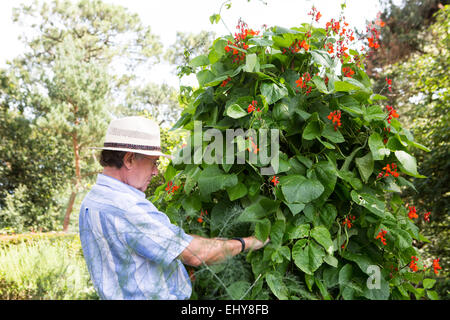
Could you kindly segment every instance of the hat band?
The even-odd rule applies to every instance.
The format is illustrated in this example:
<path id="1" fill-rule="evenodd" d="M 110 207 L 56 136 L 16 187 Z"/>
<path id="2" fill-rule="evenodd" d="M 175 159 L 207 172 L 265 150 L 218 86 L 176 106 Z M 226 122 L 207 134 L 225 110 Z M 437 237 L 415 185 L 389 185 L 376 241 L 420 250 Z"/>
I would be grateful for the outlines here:
<path id="1" fill-rule="evenodd" d="M 161 147 L 157 146 L 139 145 L 133 144 L 115 143 L 109 142 L 105 142 L 104 144 L 104 148 L 105 147 L 122 148 L 140 150 L 160 151 L 161 151 Z"/>

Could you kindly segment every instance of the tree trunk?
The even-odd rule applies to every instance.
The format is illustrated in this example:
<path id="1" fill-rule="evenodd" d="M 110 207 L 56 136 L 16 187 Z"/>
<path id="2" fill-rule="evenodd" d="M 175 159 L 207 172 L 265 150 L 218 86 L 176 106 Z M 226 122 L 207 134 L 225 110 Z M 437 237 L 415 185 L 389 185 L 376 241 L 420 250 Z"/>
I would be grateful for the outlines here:
<path id="1" fill-rule="evenodd" d="M 73 190 L 71 194 L 66 211 L 64 220 L 63 225 L 63 231 L 66 232 L 68 231 L 68 227 L 70 222 L 70 217 L 77 194 L 77 190 Z"/>
<path id="2" fill-rule="evenodd" d="M 72 190 L 71 196 L 70 196 L 64 219 L 63 226 L 63 232 L 67 232 L 69 225 L 70 221 L 70 217 L 73 207 L 78 191 L 79 187 L 81 184 L 80 158 L 79 151 L 79 145 L 75 131 L 72 135 L 72 139 L 74 151 L 75 171 L 75 185 Z"/>

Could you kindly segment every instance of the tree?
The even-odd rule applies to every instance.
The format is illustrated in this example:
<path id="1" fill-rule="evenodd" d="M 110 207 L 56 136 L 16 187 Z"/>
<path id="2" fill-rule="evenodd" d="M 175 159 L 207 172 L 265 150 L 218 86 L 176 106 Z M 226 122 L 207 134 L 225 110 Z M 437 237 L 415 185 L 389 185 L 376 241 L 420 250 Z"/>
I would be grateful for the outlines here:
<path id="1" fill-rule="evenodd" d="M 32 101 L 27 93 L 22 92 L 14 76 L 5 71 L 0 71 L 0 133 L 1 139 L 0 146 L 0 229 L 12 228 L 17 233 L 33 228 L 35 230 L 53 230 L 56 226 L 61 208 L 61 204 L 56 199 L 57 195 L 66 184 L 67 178 L 73 176 L 73 170 L 71 165 L 70 150 L 66 145 L 61 145 L 52 131 L 41 128 L 35 125 L 33 120 L 27 118 L 24 114 L 26 100 L 25 95 Z"/>
<path id="2" fill-rule="evenodd" d="M 439 9 L 439 7 L 449 3 L 449 0 L 404 0 L 400 5 L 395 5 L 392 0 L 379 0 L 383 9 L 380 15 L 380 19 L 386 24 L 381 33 L 381 48 L 368 57 L 367 62 L 368 75 L 377 75 L 376 69 L 405 59 L 410 55 L 414 53 L 423 53 L 423 44 L 421 40 L 417 35 L 427 29 L 435 20 L 435 14 Z"/>
<path id="3" fill-rule="evenodd" d="M 109 115 L 114 112 L 114 97 L 119 96 L 121 91 L 134 78 L 114 71 L 119 61 L 128 67 L 126 73 L 131 73 L 136 67 L 156 61 L 161 51 L 161 45 L 157 37 L 152 34 L 150 28 L 143 25 L 137 14 L 131 14 L 123 7 L 107 4 L 99 0 L 93 1 L 82 0 L 75 4 L 69 1 L 57 1 L 40 5 L 36 2 L 29 6 L 22 5 L 20 9 L 15 9 L 15 20 L 22 23 L 31 22 L 31 39 L 26 39 L 28 49 L 22 58 L 16 59 L 12 68 L 20 71 L 20 86 L 34 95 L 42 97 L 39 104 L 27 104 L 38 126 L 52 131 L 60 143 L 71 147 L 74 171 L 71 183 L 71 194 L 66 211 L 63 228 L 67 230 L 73 205 L 83 180 L 95 173 L 93 154 L 87 150 L 88 146 L 99 144 L 105 131 Z"/>

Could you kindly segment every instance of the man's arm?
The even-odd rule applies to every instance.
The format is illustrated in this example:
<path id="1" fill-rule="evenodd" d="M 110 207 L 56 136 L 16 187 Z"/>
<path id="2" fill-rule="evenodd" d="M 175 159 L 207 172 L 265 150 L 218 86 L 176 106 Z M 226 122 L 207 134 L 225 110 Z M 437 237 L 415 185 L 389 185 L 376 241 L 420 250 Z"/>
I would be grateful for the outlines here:
<path id="1" fill-rule="evenodd" d="M 240 253 L 242 249 L 242 245 L 240 241 L 236 240 L 227 240 L 216 238 L 210 239 L 194 235 L 193 236 L 194 238 L 191 242 L 180 255 L 179 257 L 184 264 L 195 266 L 199 266 L 204 263 L 208 265 L 221 262 Z M 265 243 L 253 237 L 249 237 L 243 238 L 245 245 L 245 250 L 256 250 L 265 246 L 269 242 L 268 238 Z"/>

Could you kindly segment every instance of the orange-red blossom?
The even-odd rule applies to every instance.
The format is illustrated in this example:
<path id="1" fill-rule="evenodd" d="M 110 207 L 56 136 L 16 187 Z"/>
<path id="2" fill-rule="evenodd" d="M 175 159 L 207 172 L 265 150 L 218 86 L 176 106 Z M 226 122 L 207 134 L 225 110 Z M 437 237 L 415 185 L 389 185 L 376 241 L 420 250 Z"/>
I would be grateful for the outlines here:
<path id="1" fill-rule="evenodd" d="M 276 187 L 279 182 L 279 177 L 275 176 L 274 175 L 271 181 L 274 185 Z"/>
<path id="2" fill-rule="evenodd" d="M 341 125 L 341 120 L 340 122 L 341 115 L 341 111 L 339 110 L 331 112 L 330 113 L 327 118 L 330 120 L 332 120 L 332 122 L 334 125 L 334 130 L 337 131 L 337 127 L 340 127 Z"/>
<path id="3" fill-rule="evenodd" d="M 380 230 L 382 231 L 380 231 L 375 239 L 380 239 L 380 241 L 384 244 L 382 245 L 387 245 L 386 240 L 384 237 L 387 233 L 388 232 L 382 229 Z"/>

